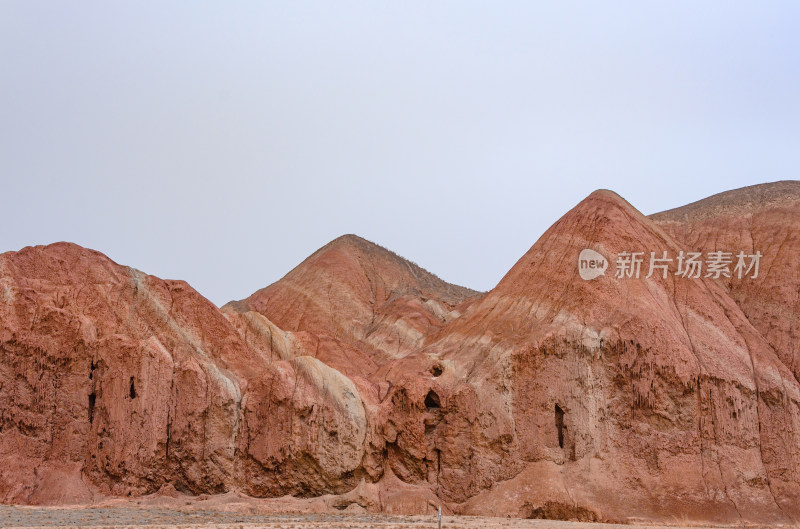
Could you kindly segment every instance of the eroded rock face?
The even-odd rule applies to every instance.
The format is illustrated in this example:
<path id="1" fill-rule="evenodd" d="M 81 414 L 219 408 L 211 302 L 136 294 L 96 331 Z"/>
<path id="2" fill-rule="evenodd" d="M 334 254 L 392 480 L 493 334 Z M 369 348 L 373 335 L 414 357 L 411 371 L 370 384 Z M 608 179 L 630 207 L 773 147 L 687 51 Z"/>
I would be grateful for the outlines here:
<path id="1" fill-rule="evenodd" d="M 237 490 L 253 496 L 325 497 L 331 508 L 395 512 L 427 512 L 442 502 L 446 513 L 620 521 L 634 519 L 777 523 L 800 518 L 800 386 L 797 379 L 795 306 L 800 281 L 794 272 L 800 237 L 800 183 L 780 183 L 739 190 L 647 218 L 613 192 L 596 191 L 555 223 L 492 290 L 484 295 L 446 283 L 390 252 L 354 236 L 344 236 L 319 250 L 279 282 L 219 310 L 183 282 L 162 280 L 114 263 L 98 253 L 65 243 L 0 255 L 0 499 L 7 502 L 36 503 L 86 501 L 97 495 L 136 495 L 172 487 L 197 494 Z M 757 279 L 682 278 L 674 270 L 636 278 L 615 278 L 614 262 L 619 252 L 715 251 L 759 250 L 764 255 Z M 578 255 L 588 248 L 610 261 L 605 274 L 585 281 L 578 273 Z"/>
<path id="2" fill-rule="evenodd" d="M 342 476 L 359 465 L 366 427 L 362 401 L 350 380 L 311 358 L 272 361 L 247 343 L 223 313 L 183 282 L 162 280 L 119 265 L 96 252 L 62 243 L 0 255 L 3 295 L 0 337 L 0 458 L 0 499 L 7 502 L 40 503 L 90 499 L 93 494 L 127 495 L 154 492 L 167 483 L 188 493 L 215 493 L 241 487 L 258 490 L 252 483 L 274 474 L 274 466 L 294 457 L 314 467 L 325 480 L 315 491 L 344 487 Z M 254 460 L 261 463 L 244 474 L 236 469 Z M 252 419 L 268 409 L 268 420 L 261 422 Z M 303 478 L 312 479 L 316 473 L 305 469 Z M 302 487 L 300 478 L 292 490 Z M 267 442 L 258 437 L 267 432 Z M 280 490 L 275 486 L 261 492 Z"/>
<path id="3" fill-rule="evenodd" d="M 347 375 L 369 375 L 385 362 L 401 357 L 419 348 L 424 338 L 460 314 L 459 306 L 479 296 L 478 292 L 446 283 L 418 266 L 377 245 L 353 235 L 338 238 L 316 252 L 279 281 L 255 293 L 245 300 L 228 303 L 223 310 L 245 314 L 250 311 L 262 314 L 281 329 L 292 332 L 303 345 L 303 353 L 316 357 Z"/>
<path id="4" fill-rule="evenodd" d="M 0 438 L 3 455 L 18 462 L 21 473 L 3 472 L 1 489 L 4 501 L 49 501 L 39 484 L 53 468 L 69 467 L 106 494 L 144 493 L 156 489 L 169 475 L 186 490 L 224 490 L 233 466 L 232 440 L 236 431 L 236 410 L 241 388 L 204 335 L 215 331 L 215 308 L 203 300 L 185 300 L 191 293 L 186 283 L 162 281 L 114 263 L 98 253 L 64 243 L 41 248 L 30 248 L 0 257 L 3 276 L 2 330 L 0 336 L 3 360 L 0 364 L 2 427 Z M 192 312 L 212 318 L 205 329 L 187 322 L 180 306 L 190 307 Z M 88 490 L 75 490 L 74 494 L 85 495 Z"/>
<path id="5" fill-rule="evenodd" d="M 358 485 L 359 472 L 367 443 L 368 423 L 364 404 L 355 385 L 342 374 L 314 358 L 302 356 L 291 362 L 279 364 L 275 372 L 268 377 L 253 381 L 243 403 L 240 445 L 240 467 L 242 490 L 253 496 L 278 496 L 290 494 L 306 497 L 317 496 L 331 492 L 344 493 Z"/>
<path id="6" fill-rule="evenodd" d="M 577 258 L 583 248 L 592 248 L 611 259 L 622 251 L 639 251 L 676 254 L 682 247 L 618 196 L 602 190 L 593 194 L 555 224 L 496 287 L 441 333 L 425 352 L 463 364 L 464 375 L 454 385 L 472 385 L 482 403 L 496 402 L 513 423 L 512 459 L 526 463 L 526 470 L 504 489 L 527 485 L 534 497 L 509 501 L 499 513 L 521 515 L 528 511 L 547 512 L 547 500 L 574 505 L 600 519 L 620 519 L 626 516 L 660 518 L 679 511 L 697 519 L 728 520 L 741 516 L 776 521 L 795 511 L 798 497 L 797 455 L 800 394 L 793 376 L 718 281 L 682 279 L 669 272 L 666 278 L 615 279 L 612 273 L 587 282 L 578 277 Z M 452 496 L 455 501 L 468 501 L 467 512 L 478 512 L 483 504 L 480 492 L 471 498 Z M 561 489 L 554 500 L 537 482 Z M 490 490 L 485 501 L 498 507 Z M 480 472 L 469 476 L 479 481 Z"/>
<path id="7" fill-rule="evenodd" d="M 720 194 L 683 207 L 653 215 L 652 219 L 675 239 L 691 250 L 705 253 L 719 249 L 733 252 L 732 258 L 736 263 L 736 254 L 741 251 L 750 254 L 760 251 L 759 277 L 755 280 L 734 273 L 721 281 L 752 324 L 770 344 L 780 359 L 796 376 L 800 375 L 800 320 L 794 316 L 800 312 L 800 275 L 798 271 L 800 255 L 800 182 L 788 181 L 749 187 Z"/>

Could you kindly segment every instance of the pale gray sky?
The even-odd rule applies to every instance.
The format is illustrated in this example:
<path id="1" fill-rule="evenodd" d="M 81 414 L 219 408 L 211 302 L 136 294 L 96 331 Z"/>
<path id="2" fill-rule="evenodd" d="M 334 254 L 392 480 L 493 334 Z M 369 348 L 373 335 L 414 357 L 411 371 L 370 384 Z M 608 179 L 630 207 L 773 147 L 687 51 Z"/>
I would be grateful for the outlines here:
<path id="1" fill-rule="evenodd" d="M 646 214 L 681 205 L 720 191 L 756 183 L 800 177 L 800 2 L 463 2 L 46 2 L 1 0 L 0 5 L 0 173 L 5 227 L 0 231 L 0 252 L 64 239 L 104 252 L 115 260 L 161 277 L 184 279 L 217 304 L 244 297 L 274 281 L 323 244 L 343 233 L 356 233 L 397 252 L 451 282 L 489 290 L 552 223 L 597 187 L 614 189 Z"/>

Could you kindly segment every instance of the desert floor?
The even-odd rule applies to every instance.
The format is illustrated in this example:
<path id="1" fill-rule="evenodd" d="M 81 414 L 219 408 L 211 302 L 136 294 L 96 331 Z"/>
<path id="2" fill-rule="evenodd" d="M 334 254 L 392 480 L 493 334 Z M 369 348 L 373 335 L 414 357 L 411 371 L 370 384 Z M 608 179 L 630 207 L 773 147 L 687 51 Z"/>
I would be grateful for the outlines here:
<path id="1" fill-rule="evenodd" d="M 436 516 L 400 516 L 347 513 L 263 514 L 221 511 L 217 510 L 183 510 L 174 508 L 154 507 L 137 508 L 116 506 L 71 508 L 0 506 L 0 527 L 51 528 L 88 528 L 97 529 L 101 527 L 118 528 L 174 528 L 257 529 L 301 529 L 372 528 L 395 529 L 437 528 Z M 544 520 L 532 520 L 455 516 L 444 516 L 442 527 L 470 529 L 486 528 L 523 529 L 620 529 L 626 527 L 668 529 L 672 526 L 620 525 Z"/>

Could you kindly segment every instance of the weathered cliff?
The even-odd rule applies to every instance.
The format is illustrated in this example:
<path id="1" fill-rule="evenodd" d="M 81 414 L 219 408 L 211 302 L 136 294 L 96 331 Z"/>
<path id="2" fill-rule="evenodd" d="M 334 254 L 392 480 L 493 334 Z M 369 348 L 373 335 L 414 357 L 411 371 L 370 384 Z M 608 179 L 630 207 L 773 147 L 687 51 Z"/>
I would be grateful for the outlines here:
<path id="1" fill-rule="evenodd" d="M 790 182 L 737 190 L 648 218 L 611 191 L 596 191 L 554 224 L 486 295 L 448 284 L 385 249 L 354 236 L 344 236 L 323 247 L 279 281 L 220 310 L 183 282 L 162 280 L 114 263 L 100 253 L 63 243 L 0 254 L 0 501 L 22 503 L 65 503 L 109 495 L 140 495 L 171 487 L 193 494 L 236 490 L 254 496 L 324 496 L 332 509 L 355 504 L 373 511 L 422 512 L 441 502 L 448 512 L 615 521 L 633 519 L 776 523 L 800 519 L 800 394 L 796 312 L 800 283 L 794 262 L 800 245 L 800 183 Z M 679 274 L 679 255 L 720 251 L 761 253 L 759 272 L 739 277 L 730 263 L 729 276 Z M 605 273 L 588 280 L 579 275 L 579 255 L 588 248 L 608 262 Z M 617 262 L 628 252 L 642 252 L 641 273 L 617 277 Z M 651 256 L 669 258 L 650 273 Z"/>

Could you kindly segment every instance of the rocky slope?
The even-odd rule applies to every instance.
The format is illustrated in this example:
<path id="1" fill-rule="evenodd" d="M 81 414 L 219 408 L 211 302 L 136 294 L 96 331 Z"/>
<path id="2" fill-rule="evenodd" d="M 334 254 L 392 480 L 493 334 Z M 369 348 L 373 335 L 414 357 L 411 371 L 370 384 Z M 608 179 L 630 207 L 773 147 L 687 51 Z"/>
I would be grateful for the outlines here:
<path id="1" fill-rule="evenodd" d="M 591 520 L 637 519 L 775 523 L 800 519 L 800 386 L 797 379 L 795 307 L 800 289 L 793 261 L 800 236 L 800 182 L 783 182 L 725 193 L 685 207 L 647 217 L 610 191 L 596 191 L 553 225 L 490 292 L 483 295 L 442 281 L 395 254 L 355 236 L 343 236 L 320 249 L 280 281 L 219 310 L 183 282 L 162 280 L 116 264 L 98 253 L 65 243 L 2 254 L 0 260 L 0 500 L 19 503 L 58 503 L 179 489 L 193 494 L 235 491 L 258 497 L 317 497 L 330 507 L 392 512 L 425 512 L 441 502 L 446 512 Z M 676 273 L 681 251 L 763 253 L 758 277 L 684 277 Z M 579 275 L 578 257 L 587 248 L 608 261 L 606 274 L 586 280 Z M 616 260 L 624 252 L 644 253 L 640 277 L 615 277 Z M 650 253 L 674 257 L 647 278 Z"/>
<path id="2" fill-rule="evenodd" d="M 317 358 L 347 374 L 369 375 L 385 362 L 403 356 L 419 347 L 424 337 L 459 315 L 459 306 L 479 296 L 478 292 L 446 283 L 418 266 L 379 246 L 354 235 L 344 235 L 321 248 L 279 281 L 255 293 L 244 300 L 229 303 L 222 309 L 230 314 L 259 313 L 279 328 L 292 333 L 303 352 Z"/>
<path id="3" fill-rule="evenodd" d="M 796 376 L 800 375 L 800 320 L 796 316 L 800 311 L 800 274 L 796 260 L 800 257 L 800 182 L 785 181 L 748 187 L 719 194 L 683 207 L 653 215 L 652 219 L 663 229 L 689 249 L 704 252 L 722 249 L 750 254 L 757 252 L 761 253 L 758 281 L 738 278 L 736 273 L 724 281 L 725 286 L 750 321 L 767 340 L 784 363 Z"/>
<path id="4" fill-rule="evenodd" d="M 665 252 L 676 256 L 683 247 L 614 193 L 599 190 L 554 224 L 495 288 L 439 333 L 423 352 L 454 366 L 451 395 L 470 395 L 483 405 L 471 419 L 482 418 L 487 424 L 466 443 L 476 468 L 454 476 L 441 493 L 464 504 L 465 512 L 476 513 L 490 505 L 499 513 L 511 515 L 565 513 L 590 519 L 663 518 L 678 512 L 693 518 L 720 521 L 745 518 L 774 521 L 797 515 L 799 390 L 796 381 L 770 345 L 731 298 L 724 283 L 707 278 L 691 279 L 675 276 L 675 269 L 646 278 L 614 278 L 613 263 L 618 252 Z M 585 247 L 601 252 L 612 264 L 606 275 L 587 281 L 578 277 L 578 256 Z M 457 471 L 459 454 L 450 452 L 449 436 L 442 431 L 442 464 Z"/>
<path id="5" fill-rule="evenodd" d="M 71 244 L 62 243 L 0 255 L 3 301 L 0 307 L 0 497 L 4 502 L 49 503 L 85 501 L 95 495 L 133 495 L 153 492 L 164 486 L 192 493 L 215 493 L 237 488 L 256 494 L 309 494 L 351 488 L 356 482 L 346 476 L 359 466 L 363 454 L 367 427 L 362 402 L 351 381 L 314 358 L 271 361 L 262 351 L 251 347 L 222 313 L 183 281 L 165 281 L 116 264 L 101 254 Z"/>

